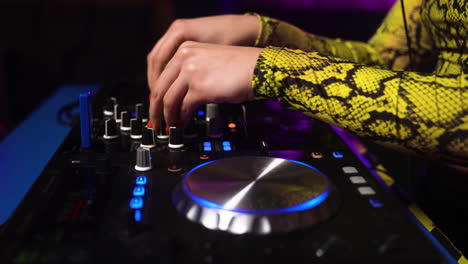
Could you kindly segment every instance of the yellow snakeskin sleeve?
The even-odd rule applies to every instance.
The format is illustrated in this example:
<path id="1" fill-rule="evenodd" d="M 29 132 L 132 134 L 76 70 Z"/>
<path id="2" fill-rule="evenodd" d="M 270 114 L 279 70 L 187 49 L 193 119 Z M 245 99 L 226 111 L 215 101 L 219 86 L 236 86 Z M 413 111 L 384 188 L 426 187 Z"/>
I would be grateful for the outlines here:
<path id="1" fill-rule="evenodd" d="M 363 42 L 329 38 L 305 32 L 298 28 L 285 22 L 263 16 L 258 16 L 260 21 L 260 31 L 254 46 L 260 47 L 264 47 L 268 45 L 280 47 L 284 47 L 306 51 L 316 51 L 324 54 L 331 55 L 346 59 L 357 63 L 375 65 L 393 69 L 405 69 L 408 65 L 408 51 L 406 43 L 406 36 L 404 28 L 400 2 L 397 2 L 388 13 L 384 21 L 375 34 L 367 43 Z M 421 0 L 412 0 L 406 2 L 407 17 L 409 25 L 409 32 L 412 42 L 415 62 L 424 69 L 423 65 L 432 54 L 432 42 L 426 28 L 421 26 L 420 19 Z"/>
<path id="2" fill-rule="evenodd" d="M 407 56 L 390 56 L 378 45 L 370 49 L 350 51 L 361 55 L 339 58 L 336 52 L 330 52 L 332 44 L 328 43 L 328 47 L 319 53 L 281 47 L 267 46 L 262 52 L 257 62 L 252 83 L 256 97 L 278 99 L 290 106 L 314 117 L 362 136 L 396 148 L 408 150 L 430 157 L 466 165 L 468 161 L 468 60 L 466 43 L 467 35 L 467 5 L 465 0 L 426 0 L 418 8 L 421 17 L 420 21 L 430 37 L 437 63 L 433 72 L 427 73 L 405 71 L 365 65 L 379 61 L 394 62 L 388 67 L 405 68 L 408 63 Z M 400 25 L 402 22 L 389 20 L 400 16 L 389 14 L 382 25 Z M 385 30 L 381 28 L 371 40 L 378 44 L 381 32 L 392 32 L 393 27 Z M 422 26 L 410 24 L 410 32 L 416 33 L 413 37 L 417 38 Z M 392 44 L 398 50 L 398 41 Z M 384 33 L 384 38 L 388 38 L 388 33 Z M 375 58 L 371 59 L 355 59 L 357 58 Z M 421 54 L 427 51 L 415 52 Z M 391 12 L 396 12 L 395 7 Z"/>

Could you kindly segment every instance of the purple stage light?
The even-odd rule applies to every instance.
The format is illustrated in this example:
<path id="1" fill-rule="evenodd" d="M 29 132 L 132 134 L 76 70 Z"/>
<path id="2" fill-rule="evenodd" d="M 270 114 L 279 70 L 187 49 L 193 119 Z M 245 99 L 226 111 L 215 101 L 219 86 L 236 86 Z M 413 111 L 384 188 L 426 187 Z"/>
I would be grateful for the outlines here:
<path id="1" fill-rule="evenodd" d="M 339 10 L 344 9 L 359 10 L 371 12 L 385 12 L 389 10 L 392 5 L 397 1 L 395 0 L 331 0 L 249 0 L 250 3 L 255 3 L 263 5 L 272 6 L 270 5 L 282 6 L 290 8 L 311 9 L 337 9 Z"/>

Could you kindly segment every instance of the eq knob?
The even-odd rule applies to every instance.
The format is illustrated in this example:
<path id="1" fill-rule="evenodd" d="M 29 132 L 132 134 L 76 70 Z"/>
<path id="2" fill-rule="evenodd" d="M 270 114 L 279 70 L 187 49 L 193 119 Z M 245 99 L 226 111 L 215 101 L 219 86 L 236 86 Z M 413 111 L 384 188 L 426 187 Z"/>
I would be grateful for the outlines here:
<path id="1" fill-rule="evenodd" d="M 115 97 L 111 97 L 106 100 L 105 106 L 103 110 L 103 114 L 106 116 L 110 117 L 114 116 L 114 107 L 117 103 L 117 101 Z"/>
<path id="2" fill-rule="evenodd" d="M 142 129 L 143 127 L 142 120 L 138 118 L 133 118 L 135 119 L 131 119 L 131 132 L 130 137 L 133 139 L 141 139 L 142 137 Z"/>
<path id="3" fill-rule="evenodd" d="M 219 112 L 219 108 L 218 104 L 207 104 L 206 107 L 206 112 L 207 132 L 207 136 L 211 138 L 218 138 L 222 136 L 222 124 Z"/>
<path id="4" fill-rule="evenodd" d="M 142 121 L 143 122 L 148 122 L 148 111 L 146 107 L 141 103 L 139 103 L 135 105 L 135 108 L 136 118 L 140 118 Z"/>
<path id="5" fill-rule="evenodd" d="M 168 147 L 172 149 L 178 149 L 184 147 L 183 138 L 183 129 L 182 129 L 178 127 L 170 127 L 169 132 L 169 140 Z"/>
<path id="6" fill-rule="evenodd" d="M 109 119 L 105 121 L 105 132 L 103 136 L 104 139 L 109 140 L 114 139 L 118 137 L 117 126 L 115 120 L 116 119 Z"/>
<path id="7" fill-rule="evenodd" d="M 122 108 L 120 105 L 116 104 L 114 106 L 114 119 L 115 119 L 117 123 L 120 123 L 121 122 L 121 118 Z"/>
<path id="8" fill-rule="evenodd" d="M 184 148 L 183 139 L 183 131 L 184 130 L 179 127 L 170 127 L 169 132 L 169 140 L 168 144 L 169 152 L 169 164 L 168 171 L 173 172 L 180 172 L 182 169 L 181 165 L 183 162 L 183 157 L 184 153 L 183 146 Z"/>
<path id="9" fill-rule="evenodd" d="M 157 138 L 161 140 L 166 140 L 170 137 L 169 136 L 166 131 L 167 126 L 166 125 L 165 121 L 164 120 L 162 121 L 157 133 Z"/>
<path id="10" fill-rule="evenodd" d="M 154 148 L 155 146 L 155 142 L 153 129 L 145 127 L 143 130 L 142 137 L 142 141 L 140 146 L 146 148 Z"/>
<path id="11" fill-rule="evenodd" d="M 136 164 L 133 168 L 137 171 L 148 171 L 152 169 L 151 156 L 150 150 L 148 148 L 138 147 L 136 154 Z"/>
<path id="12" fill-rule="evenodd" d="M 131 122 L 130 115 L 128 111 L 123 111 L 121 114 L 121 121 L 120 130 L 125 131 L 130 131 L 131 129 Z"/>

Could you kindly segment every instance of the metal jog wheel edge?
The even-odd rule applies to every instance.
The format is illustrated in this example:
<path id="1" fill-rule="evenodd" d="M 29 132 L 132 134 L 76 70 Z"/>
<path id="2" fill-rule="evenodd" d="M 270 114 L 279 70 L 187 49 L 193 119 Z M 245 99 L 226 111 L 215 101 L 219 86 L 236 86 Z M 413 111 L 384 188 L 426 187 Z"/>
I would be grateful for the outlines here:
<path id="1" fill-rule="evenodd" d="M 225 231 L 234 234 L 266 234 L 286 232 L 311 227 L 330 218 L 338 209 L 338 201 L 336 191 L 325 175 L 312 166 L 301 162 L 272 157 L 244 156 L 213 161 L 199 165 L 187 173 L 184 178 L 173 190 L 172 200 L 177 210 L 191 221 L 198 223 L 211 230 Z"/>

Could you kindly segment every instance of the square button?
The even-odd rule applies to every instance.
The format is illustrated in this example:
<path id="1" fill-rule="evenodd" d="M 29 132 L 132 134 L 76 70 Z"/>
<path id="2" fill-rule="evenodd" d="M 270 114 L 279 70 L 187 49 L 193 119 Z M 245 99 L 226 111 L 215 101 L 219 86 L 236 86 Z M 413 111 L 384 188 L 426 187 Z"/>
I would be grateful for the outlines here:
<path id="1" fill-rule="evenodd" d="M 368 186 L 361 186 L 363 187 L 358 187 L 358 190 L 360 194 L 366 196 L 371 195 L 375 195 L 376 193 L 372 187 Z"/>
<path id="2" fill-rule="evenodd" d="M 366 183 L 366 181 L 364 177 L 360 176 L 352 176 L 349 178 L 352 183 L 355 184 L 362 184 Z"/>
<path id="3" fill-rule="evenodd" d="M 332 153 L 333 157 L 336 158 L 343 158 L 343 154 L 341 152 L 337 151 L 336 151 Z"/>
<path id="4" fill-rule="evenodd" d="M 137 186 L 135 187 L 134 187 L 133 191 L 133 195 L 136 196 L 144 196 L 145 194 L 145 187 L 141 186 Z"/>
<path id="5" fill-rule="evenodd" d="M 136 184 L 141 185 L 145 185 L 147 183 L 147 179 L 146 176 L 138 176 L 136 179 Z"/>
<path id="6" fill-rule="evenodd" d="M 141 209 L 143 206 L 143 199 L 140 197 L 135 197 L 130 200 L 130 208 L 135 209 Z"/>
<path id="7" fill-rule="evenodd" d="M 347 174 L 359 173 L 358 172 L 358 171 L 355 167 L 349 166 L 345 166 L 347 167 L 342 167 L 343 172 Z"/>
<path id="8" fill-rule="evenodd" d="M 227 145 L 223 146 L 223 150 L 226 151 L 231 151 L 232 150 L 231 146 L 225 146 Z"/>

